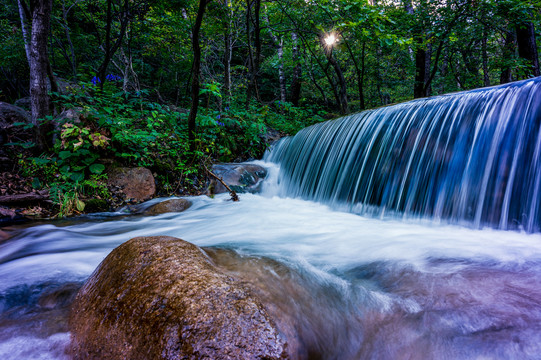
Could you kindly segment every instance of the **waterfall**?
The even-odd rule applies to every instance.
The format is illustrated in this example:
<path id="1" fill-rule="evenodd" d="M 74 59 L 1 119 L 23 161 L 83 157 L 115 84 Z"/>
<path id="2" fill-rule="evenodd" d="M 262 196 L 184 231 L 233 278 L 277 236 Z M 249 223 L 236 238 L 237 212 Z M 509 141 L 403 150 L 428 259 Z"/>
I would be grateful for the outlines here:
<path id="1" fill-rule="evenodd" d="M 266 156 L 266 160 L 280 164 L 279 182 L 282 195 L 309 199 L 337 206 L 347 206 L 350 211 L 373 216 L 385 216 L 391 214 L 408 218 L 420 218 L 468 225 L 477 228 L 487 226 L 503 229 L 517 229 L 529 232 L 539 232 L 541 227 L 540 190 L 541 182 L 541 77 L 509 84 L 423 99 L 363 112 L 311 126 L 300 131 L 297 135 L 283 139 Z"/>

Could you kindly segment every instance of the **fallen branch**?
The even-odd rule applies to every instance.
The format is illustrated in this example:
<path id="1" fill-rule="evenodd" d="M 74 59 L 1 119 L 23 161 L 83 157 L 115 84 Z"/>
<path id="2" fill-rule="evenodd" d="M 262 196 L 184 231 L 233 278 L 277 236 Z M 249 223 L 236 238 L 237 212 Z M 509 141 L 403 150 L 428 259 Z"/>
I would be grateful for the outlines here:
<path id="1" fill-rule="evenodd" d="M 204 165 L 203 165 L 208 174 L 209 174 L 217 180 L 229 191 L 231 198 L 232 201 L 239 201 L 239 198 L 235 191 L 230 188 L 223 180 L 221 177 L 219 177 L 212 172 Z"/>
<path id="2" fill-rule="evenodd" d="M 0 204 L 26 203 L 27 202 L 41 201 L 49 199 L 49 195 L 47 190 L 43 190 L 36 193 L 28 193 L 22 194 L 8 195 L 0 196 Z"/>

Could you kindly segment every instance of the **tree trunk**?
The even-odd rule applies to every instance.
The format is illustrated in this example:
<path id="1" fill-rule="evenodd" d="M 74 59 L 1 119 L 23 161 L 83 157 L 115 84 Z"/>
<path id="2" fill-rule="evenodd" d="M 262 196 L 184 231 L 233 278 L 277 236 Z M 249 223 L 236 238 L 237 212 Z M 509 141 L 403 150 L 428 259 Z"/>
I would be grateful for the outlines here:
<path id="1" fill-rule="evenodd" d="M 255 81 L 255 71 L 254 58 L 251 43 L 251 28 L 250 24 L 251 20 L 251 0 L 246 0 L 247 9 L 246 10 L 246 29 L 247 35 L 248 57 L 248 64 L 249 80 L 247 88 L 246 99 L 246 109 L 248 109 L 250 104 Z"/>
<path id="2" fill-rule="evenodd" d="M 339 101 L 340 110 L 340 114 L 343 115 L 347 114 L 349 112 L 347 94 L 347 85 L 341 69 L 337 61 L 333 55 L 331 51 L 328 55 L 328 61 L 330 62 L 334 69 L 338 79 L 340 87 L 339 91 L 340 103 Z"/>
<path id="3" fill-rule="evenodd" d="M 430 64 L 430 56 L 426 49 L 424 49 L 422 44 L 422 39 L 418 38 L 417 42 L 418 46 L 415 53 L 415 75 L 414 94 L 414 98 L 418 98 L 427 97 L 428 89 L 426 85 L 429 76 Z"/>
<path id="4" fill-rule="evenodd" d="M 228 10 L 228 16 L 225 22 L 225 32 L 224 39 L 225 43 L 224 64 L 224 83 L 226 98 L 226 104 L 229 104 L 232 95 L 231 90 L 231 71 L 232 49 L 231 24 L 232 10 Z M 231 0 L 225 0 L 225 4 L 227 9 L 231 8 Z"/>
<path id="5" fill-rule="evenodd" d="M 44 128 L 41 127 L 38 120 L 43 118 L 49 114 L 49 97 L 47 92 L 48 70 L 48 63 L 47 38 L 50 26 L 50 18 L 52 7 L 52 0 L 41 0 L 34 2 L 34 7 L 32 13 L 32 24 L 30 44 L 30 94 L 31 100 L 32 122 L 35 130 L 34 139 L 38 150 L 45 150 L 46 141 Z"/>
<path id="6" fill-rule="evenodd" d="M 198 110 L 199 102 L 200 81 L 201 53 L 199 42 L 199 38 L 200 30 L 206 5 L 207 5 L 207 0 L 200 0 L 196 20 L 192 32 L 192 45 L 194 57 L 192 71 L 192 83 L 191 88 L 192 102 L 188 119 L 188 134 L 190 145 L 190 151 L 195 151 L 196 118 Z"/>
<path id="7" fill-rule="evenodd" d="M 351 59 L 354 65 L 358 88 L 360 108 L 362 110 L 364 110 L 364 98 L 363 89 L 364 65 L 365 47 L 365 43 L 363 40 L 362 46 L 361 63 L 362 61 L 361 68 L 359 65 L 348 41 L 344 39 L 344 41 L 348 50 Z"/>
<path id="8" fill-rule="evenodd" d="M 293 71 L 291 87 L 290 86 L 291 100 L 292 104 L 298 107 L 299 103 L 301 90 L 301 80 L 302 72 L 298 47 L 298 38 L 296 32 L 292 31 L 291 35 L 293 47 L 292 45 L 292 55 L 295 66 Z"/>
<path id="9" fill-rule="evenodd" d="M 329 103 L 329 102 L 327 98 L 326 93 L 318 83 L 315 78 L 313 72 L 313 65 L 311 61 L 310 62 L 310 67 L 309 76 L 312 81 L 312 82 L 314 85 L 319 91 L 323 99 L 323 101 L 326 107 Z"/>
<path id="10" fill-rule="evenodd" d="M 526 22 L 528 23 L 523 23 L 516 26 L 517 41 L 519 57 L 520 57 L 528 61 L 530 65 L 530 76 L 532 75 L 536 77 L 541 75 L 539 66 L 539 62 L 537 48 L 534 26 L 532 22 Z"/>
<path id="11" fill-rule="evenodd" d="M 269 33 L 273 41 L 277 51 L 278 57 L 278 71 L 280 94 L 280 100 L 282 103 L 286 102 L 286 84 L 284 71 L 283 60 L 283 39 L 281 38 L 279 39 L 274 33 L 271 28 L 270 23 L 268 16 L 265 15 L 264 18 L 267 24 L 268 30 L 269 28 Z"/>
<path id="12" fill-rule="evenodd" d="M 359 80 L 359 87 L 360 105 L 360 109 L 363 110 L 366 108 L 365 102 L 364 91 L 363 92 L 364 87 L 364 83 L 365 69 L 366 69 L 365 64 L 365 57 L 366 43 L 364 40 L 362 44 L 362 49 L 361 68 L 362 68 L 361 72 L 361 76 Z"/>
<path id="13" fill-rule="evenodd" d="M 486 24 L 483 28 L 482 49 L 482 61 L 483 73 L 484 85 L 485 87 L 490 86 L 490 81 L 488 63 L 487 41 L 488 34 L 488 30 Z"/>
<path id="14" fill-rule="evenodd" d="M 72 70 L 72 74 L 74 80 L 77 76 L 77 61 L 73 44 L 70 34 L 67 18 L 69 9 L 68 11 L 65 6 L 65 1 L 63 0 L 62 3 L 62 13 L 63 23 L 62 25 L 64 29 L 65 35 L 69 45 L 70 49 L 70 58 L 69 62 Z"/>
<path id="15" fill-rule="evenodd" d="M 260 62 L 261 52 L 260 29 L 260 0 L 254 0 L 254 27 L 253 31 L 254 35 L 255 55 L 251 45 L 251 28 L 250 23 L 252 20 L 252 15 L 251 0 L 247 0 L 247 9 L 246 24 L 249 55 L 249 64 L 250 80 L 247 91 L 247 101 L 246 106 L 248 107 L 253 93 L 255 93 L 257 101 L 260 101 L 257 78 L 258 78 Z"/>
<path id="16" fill-rule="evenodd" d="M 501 69 L 500 78 L 500 83 L 502 84 L 507 83 L 513 81 L 512 77 L 512 73 L 511 69 L 510 62 L 513 57 L 515 51 L 516 45 L 516 35 L 514 29 L 509 28 L 506 35 L 504 44 L 503 53 L 503 65 Z"/>
<path id="17" fill-rule="evenodd" d="M 123 13 L 120 17 L 120 28 L 118 36 L 113 45 L 112 42 L 112 23 L 113 19 L 112 8 L 112 0 L 107 0 L 106 34 L 104 50 L 105 53 L 104 58 L 98 69 L 98 76 L 100 80 L 100 86 L 102 89 L 104 83 L 108 66 L 116 52 L 122 43 L 123 39 L 129 20 L 127 12 L 129 7 L 129 0 L 124 0 Z"/>
<path id="18" fill-rule="evenodd" d="M 19 13 L 21 21 L 21 26 L 26 55 L 28 63 L 30 64 L 30 42 L 28 18 L 31 16 L 28 9 L 23 1 L 24 0 L 18 0 L 18 5 Z"/>

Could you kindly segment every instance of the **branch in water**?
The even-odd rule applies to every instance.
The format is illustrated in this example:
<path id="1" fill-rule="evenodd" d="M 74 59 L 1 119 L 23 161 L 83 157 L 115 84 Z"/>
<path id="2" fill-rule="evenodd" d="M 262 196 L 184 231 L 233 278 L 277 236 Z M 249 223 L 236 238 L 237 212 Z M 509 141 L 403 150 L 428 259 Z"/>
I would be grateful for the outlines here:
<path id="1" fill-rule="evenodd" d="M 239 198 L 235 191 L 230 188 L 223 180 L 221 177 L 219 177 L 213 173 L 204 165 L 205 169 L 207 172 L 208 173 L 217 180 L 229 191 L 231 198 L 232 201 L 239 201 Z"/>

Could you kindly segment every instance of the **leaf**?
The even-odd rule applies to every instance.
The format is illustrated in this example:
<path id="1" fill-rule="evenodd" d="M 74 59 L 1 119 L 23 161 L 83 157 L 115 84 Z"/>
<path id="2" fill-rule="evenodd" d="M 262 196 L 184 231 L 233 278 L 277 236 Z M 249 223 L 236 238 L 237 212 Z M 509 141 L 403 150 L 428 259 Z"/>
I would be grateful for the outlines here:
<path id="1" fill-rule="evenodd" d="M 69 151 L 60 151 L 58 154 L 60 158 L 64 160 L 72 156 L 73 154 Z"/>
<path id="2" fill-rule="evenodd" d="M 83 180 L 84 178 L 84 174 L 80 172 L 75 172 L 77 173 L 71 173 L 70 175 L 70 179 L 75 182 L 79 182 Z"/>
<path id="3" fill-rule="evenodd" d="M 78 199 L 76 201 L 76 206 L 78 210 L 78 211 L 82 212 L 83 211 L 85 207 L 85 203 L 82 201 Z"/>
<path id="4" fill-rule="evenodd" d="M 105 166 L 102 164 L 91 164 L 89 168 L 90 172 L 94 174 L 100 174 L 105 170 Z"/>
<path id="5" fill-rule="evenodd" d="M 32 185 L 33 189 L 37 189 L 41 188 L 41 184 L 39 179 L 36 176 L 32 181 Z"/>

